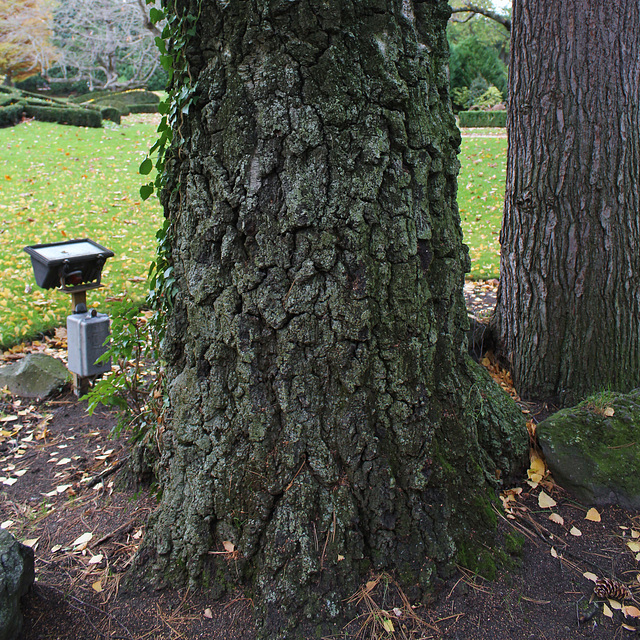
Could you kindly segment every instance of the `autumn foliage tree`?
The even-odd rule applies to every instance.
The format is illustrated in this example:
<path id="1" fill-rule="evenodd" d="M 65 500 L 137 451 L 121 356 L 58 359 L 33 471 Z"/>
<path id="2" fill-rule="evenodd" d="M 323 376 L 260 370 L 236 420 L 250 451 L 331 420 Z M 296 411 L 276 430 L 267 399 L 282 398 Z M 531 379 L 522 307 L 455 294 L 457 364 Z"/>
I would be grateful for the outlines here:
<path id="1" fill-rule="evenodd" d="M 0 75 L 5 75 L 5 84 L 11 84 L 15 81 L 23 80 L 49 67 L 57 54 L 51 42 L 53 33 L 52 14 L 52 0 L 0 0 Z"/>

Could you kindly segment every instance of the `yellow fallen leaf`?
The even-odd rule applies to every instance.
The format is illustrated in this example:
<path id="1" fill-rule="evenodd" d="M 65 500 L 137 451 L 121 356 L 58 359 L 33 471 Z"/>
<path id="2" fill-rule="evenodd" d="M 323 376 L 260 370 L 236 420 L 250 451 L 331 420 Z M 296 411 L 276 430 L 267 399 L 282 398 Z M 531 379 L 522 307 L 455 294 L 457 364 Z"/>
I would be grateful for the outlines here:
<path id="1" fill-rule="evenodd" d="M 583 575 L 585 578 L 595 583 L 598 581 L 598 576 L 590 572 L 584 572 Z"/>
<path id="2" fill-rule="evenodd" d="M 211 619 L 213 618 L 212 611 L 210 608 L 206 608 L 204 612 L 204 617 Z"/>
<path id="3" fill-rule="evenodd" d="M 102 592 L 103 590 L 102 584 L 100 580 L 98 580 L 92 584 L 92 588 L 98 593 Z"/>
<path id="4" fill-rule="evenodd" d="M 587 513 L 585 517 L 585 519 L 590 521 L 597 522 L 601 522 L 601 517 L 598 511 L 594 508 L 590 508 Z"/>
<path id="5" fill-rule="evenodd" d="M 557 558 L 558 556 L 556 549 L 553 547 L 551 547 L 550 554 L 553 556 L 551 557 Z"/>
<path id="6" fill-rule="evenodd" d="M 631 530 L 631 537 L 634 539 L 640 538 L 640 532 L 639 532 L 635 530 Z"/>
<path id="7" fill-rule="evenodd" d="M 608 617 L 611 618 L 613 618 L 613 613 L 606 603 L 603 603 L 603 614 Z"/>
<path id="8" fill-rule="evenodd" d="M 625 629 L 631 631 L 637 631 L 637 628 L 636 628 L 624 623 L 620 625 Z"/>
<path id="9" fill-rule="evenodd" d="M 640 542 L 633 541 L 629 541 L 626 543 L 628 547 L 632 552 L 636 553 L 640 552 Z"/>
<path id="10" fill-rule="evenodd" d="M 534 482 L 538 482 L 544 477 L 546 470 L 545 464 L 541 457 L 535 452 L 531 452 L 530 461 L 530 467 L 528 470 L 528 478 Z"/>
<path id="11" fill-rule="evenodd" d="M 337 557 L 337 562 L 343 561 L 346 558 L 342 555 L 338 554 Z"/>
<path id="12" fill-rule="evenodd" d="M 622 608 L 622 610 L 623 614 L 627 617 L 632 617 L 636 618 L 640 617 L 640 609 L 632 605 L 627 605 Z"/>
<path id="13" fill-rule="evenodd" d="M 541 508 L 551 508 L 557 505 L 556 501 L 550 496 L 543 491 L 541 491 L 538 497 L 538 503 Z"/>
<path id="14" fill-rule="evenodd" d="M 35 546 L 39 539 L 40 538 L 36 538 L 34 539 L 29 539 L 25 540 L 21 543 L 25 545 L 25 546 L 30 547 L 35 549 Z"/>
<path id="15" fill-rule="evenodd" d="M 611 417 L 613 416 L 615 412 L 614 408 L 609 406 L 610 407 L 606 407 L 603 412 L 603 415 L 607 417 Z"/>
<path id="16" fill-rule="evenodd" d="M 564 521 L 563 517 L 558 514 L 554 513 L 553 513 L 549 515 L 549 520 L 550 520 L 555 523 L 560 525 L 564 525 Z"/>
<path id="17" fill-rule="evenodd" d="M 570 534 L 574 536 L 578 537 L 582 536 L 582 533 L 577 527 L 573 526 L 572 527 L 570 530 Z"/>
<path id="18" fill-rule="evenodd" d="M 385 630 L 389 633 L 394 633 L 395 629 L 393 624 L 391 620 L 383 617 L 382 621 L 382 625 Z"/>
<path id="19" fill-rule="evenodd" d="M 103 558 L 103 554 L 98 554 L 91 557 L 88 562 L 89 565 L 102 563 Z"/>
<path id="20" fill-rule="evenodd" d="M 612 609 L 619 610 L 621 610 L 622 606 L 620 602 L 616 600 L 612 599 L 609 598 L 608 601 Z"/>
<path id="21" fill-rule="evenodd" d="M 229 541 L 223 541 L 223 546 L 226 552 L 232 553 L 235 549 L 235 544 Z"/>
<path id="22" fill-rule="evenodd" d="M 367 581 L 365 588 L 366 592 L 370 592 L 377 584 L 377 581 L 369 581 L 368 583 Z"/>

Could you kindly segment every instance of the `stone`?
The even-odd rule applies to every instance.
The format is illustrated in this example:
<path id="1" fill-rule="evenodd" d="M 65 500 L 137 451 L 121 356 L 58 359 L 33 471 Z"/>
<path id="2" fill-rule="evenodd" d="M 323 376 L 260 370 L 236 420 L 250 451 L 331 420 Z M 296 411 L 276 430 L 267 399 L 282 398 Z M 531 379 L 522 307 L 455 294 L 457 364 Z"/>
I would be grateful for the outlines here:
<path id="1" fill-rule="evenodd" d="M 605 392 L 592 396 L 576 406 L 557 412 L 539 424 L 536 430 L 537 437 L 548 466 L 556 482 L 584 503 L 597 505 L 616 504 L 629 509 L 640 509 L 640 388 L 626 394 Z"/>
<path id="2" fill-rule="evenodd" d="M 27 593 L 35 578 L 34 559 L 33 550 L 17 541 L 8 531 L 0 528 L 0 640 L 13 640 L 18 637 L 22 626 L 23 619 L 20 607 L 20 598 Z"/>
<path id="3" fill-rule="evenodd" d="M 0 367 L 0 388 L 7 387 L 12 394 L 21 397 L 42 399 L 54 392 L 59 391 L 70 378 L 70 374 L 64 364 L 59 360 L 51 356 L 39 352 L 27 355 L 18 362 Z"/>

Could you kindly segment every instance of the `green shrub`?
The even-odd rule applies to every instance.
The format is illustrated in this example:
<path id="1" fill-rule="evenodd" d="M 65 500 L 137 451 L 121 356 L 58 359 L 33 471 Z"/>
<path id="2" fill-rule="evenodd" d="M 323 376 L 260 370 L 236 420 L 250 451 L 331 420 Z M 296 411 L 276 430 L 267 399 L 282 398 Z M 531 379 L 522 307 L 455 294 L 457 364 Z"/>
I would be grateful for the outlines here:
<path id="1" fill-rule="evenodd" d="M 117 124 L 121 124 L 121 113 L 118 108 L 111 106 L 104 106 L 100 108 L 100 112 L 103 120 L 108 120 Z"/>
<path id="2" fill-rule="evenodd" d="M 101 127 L 102 123 L 102 117 L 99 110 L 80 108 L 69 106 L 68 107 L 62 106 L 32 104 L 27 102 L 24 107 L 24 111 L 28 117 L 32 117 L 39 121 L 48 122 L 55 122 L 59 124 L 64 124 L 76 126 L 97 127 Z"/>
<path id="3" fill-rule="evenodd" d="M 0 127 L 12 126 L 20 122 L 24 108 L 24 104 L 19 102 L 17 103 L 0 107 Z"/>
<path id="4" fill-rule="evenodd" d="M 158 104 L 139 104 L 137 105 L 131 105 L 130 110 L 131 113 L 158 113 Z"/>
<path id="5" fill-rule="evenodd" d="M 479 110 L 475 111 L 462 111 L 458 113 L 459 121 L 459 126 L 463 128 L 488 127 L 506 127 L 506 111 L 484 111 Z"/>
<path id="6" fill-rule="evenodd" d="M 474 106 L 476 106 L 483 110 L 487 110 L 499 104 L 503 101 L 501 92 L 495 87 L 491 86 L 479 97 L 475 101 Z"/>

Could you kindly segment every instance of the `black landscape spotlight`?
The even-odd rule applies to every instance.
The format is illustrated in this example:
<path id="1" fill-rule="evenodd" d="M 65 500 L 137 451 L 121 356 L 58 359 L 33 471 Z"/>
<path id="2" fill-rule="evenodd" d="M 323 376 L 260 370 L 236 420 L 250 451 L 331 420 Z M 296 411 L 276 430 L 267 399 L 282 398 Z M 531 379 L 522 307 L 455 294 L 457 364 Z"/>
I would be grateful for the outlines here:
<path id="1" fill-rule="evenodd" d="M 94 377 L 111 369 L 111 362 L 95 364 L 97 360 L 106 350 L 105 342 L 109 335 L 109 315 L 98 313 L 95 308 L 88 312 L 86 304 L 86 291 L 101 287 L 102 270 L 107 259 L 115 255 L 112 251 L 89 239 L 81 239 L 61 242 L 28 246 L 23 249 L 30 255 L 37 286 L 46 289 L 57 288 L 72 295 L 73 315 L 67 316 L 68 368 L 73 373 L 74 391 L 79 396 L 86 392 L 90 378 Z"/>

